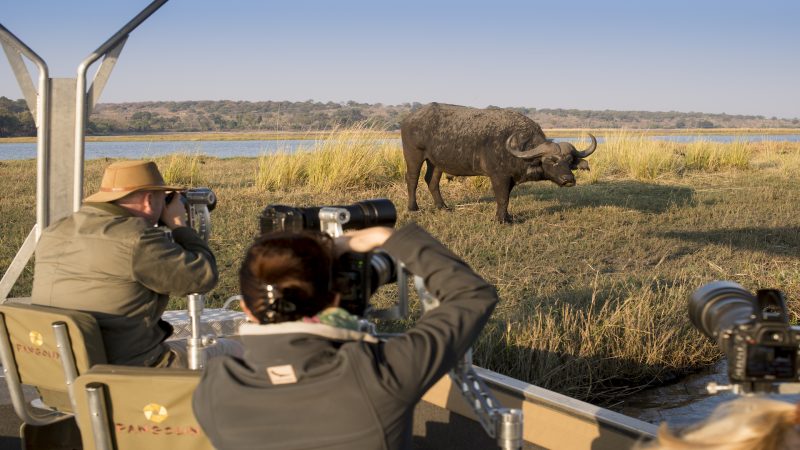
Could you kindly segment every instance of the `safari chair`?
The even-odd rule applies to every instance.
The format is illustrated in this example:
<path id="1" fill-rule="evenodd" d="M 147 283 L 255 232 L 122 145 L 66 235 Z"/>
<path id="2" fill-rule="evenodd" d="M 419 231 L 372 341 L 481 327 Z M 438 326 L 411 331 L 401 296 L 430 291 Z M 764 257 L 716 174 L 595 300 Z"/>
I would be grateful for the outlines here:
<path id="1" fill-rule="evenodd" d="M 192 395 L 200 379 L 200 372 L 184 369 L 133 367 L 125 366 L 97 365 L 88 372 L 78 377 L 75 384 L 77 420 L 81 433 L 84 448 L 101 450 L 118 449 L 173 449 L 212 450 L 213 447 L 199 425 L 192 410 Z"/>
<path id="2" fill-rule="evenodd" d="M 80 374 L 88 371 L 92 365 L 106 363 L 106 356 L 98 324 L 90 314 L 78 311 L 44 306 L 6 303 L 0 305 L 0 355 L 13 405 L 17 414 L 26 425 L 48 425 L 56 420 L 53 412 L 68 413 L 74 412 L 74 381 Z M 29 385 L 37 388 L 44 404 L 53 410 L 43 414 L 46 410 L 35 410 L 25 400 L 21 385 Z"/>

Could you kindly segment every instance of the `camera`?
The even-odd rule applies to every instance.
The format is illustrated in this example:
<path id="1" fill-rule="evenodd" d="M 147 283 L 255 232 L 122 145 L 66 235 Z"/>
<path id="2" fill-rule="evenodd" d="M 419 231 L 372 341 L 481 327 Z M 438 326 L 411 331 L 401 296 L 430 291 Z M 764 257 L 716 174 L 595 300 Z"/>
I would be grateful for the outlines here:
<path id="1" fill-rule="evenodd" d="M 211 189 L 206 187 L 200 187 L 177 191 L 172 191 L 167 194 L 165 200 L 168 205 L 176 195 L 180 195 L 180 198 L 186 210 L 188 221 L 187 225 L 191 228 L 195 229 L 198 233 L 205 241 L 209 240 L 211 229 L 210 212 L 216 207 L 217 201 L 217 197 Z"/>
<path id="2" fill-rule="evenodd" d="M 196 188 L 192 188 L 181 191 L 172 191 L 168 193 L 165 200 L 168 205 L 170 203 L 176 194 L 181 196 L 181 202 L 185 205 L 188 214 L 191 205 L 206 205 L 208 211 L 212 211 L 215 209 L 217 202 L 217 197 L 211 189 L 206 187 L 200 187 Z"/>
<path id="3" fill-rule="evenodd" d="M 691 323 L 706 336 L 716 341 L 728 360 L 728 377 L 733 384 L 770 384 L 780 382 L 800 382 L 800 327 L 789 325 L 787 310 L 783 293 L 774 289 L 761 289 L 754 295 L 735 282 L 729 281 L 716 281 L 703 285 L 690 295 L 688 306 L 688 313 Z"/>
<path id="4" fill-rule="evenodd" d="M 327 222 L 334 221 L 340 224 L 343 230 L 352 229 L 361 229 L 376 226 L 394 226 L 397 216 L 396 208 L 390 200 L 383 198 L 362 201 L 349 205 L 322 206 L 301 208 L 282 205 L 268 205 L 263 211 L 260 217 L 260 229 L 262 234 L 271 231 L 287 231 L 298 232 L 302 230 L 319 230 L 326 231 L 325 226 Z M 339 217 L 328 217 L 334 214 Z M 330 211 L 332 208 L 339 211 Z"/>
<path id="5" fill-rule="evenodd" d="M 303 230 L 318 230 L 326 233 L 333 237 L 339 237 L 346 229 L 361 229 L 376 226 L 395 226 L 397 214 L 394 204 L 389 199 L 371 199 L 348 205 L 320 206 L 300 208 L 283 205 L 268 205 L 262 212 L 259 219 L 261 234 L 276 231 L 299 232 Z M 402 270 L 393 258 L 383 251 L 377 250 L 365 253 L 346 252 L 336 260 L 333 269 L 334 290 L 341 295 L 340 306 L 352 314 L 360 316 L 369 316 L 371 311 L 368 300 L 380 286 L 395 282 Z"/>

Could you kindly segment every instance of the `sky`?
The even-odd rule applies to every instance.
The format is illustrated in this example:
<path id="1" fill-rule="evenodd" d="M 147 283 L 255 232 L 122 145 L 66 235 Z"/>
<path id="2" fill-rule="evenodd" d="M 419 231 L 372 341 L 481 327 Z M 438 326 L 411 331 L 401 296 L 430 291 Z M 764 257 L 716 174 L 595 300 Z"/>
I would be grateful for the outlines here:
<path id="1" fill-rule="evenodd" d="M 382 103 L 388 105 L 433 101 L 473 106 L 699 112 L 800 118 L 800 2 L 793 0 L 655 0 L 441 1 L 435 0 L 363 1 L 170 0 L 130 35 L 99 102 L 103 103 L 194 100 L 299 101 Z M 0 0 L 0 23 L 35 51 L 48 65 L 52 77 L 76 78 L 78 64 L 149 4 L 149 0 Z M 23 98 L 6 59 L 0 55 L 0 97 Z"/>

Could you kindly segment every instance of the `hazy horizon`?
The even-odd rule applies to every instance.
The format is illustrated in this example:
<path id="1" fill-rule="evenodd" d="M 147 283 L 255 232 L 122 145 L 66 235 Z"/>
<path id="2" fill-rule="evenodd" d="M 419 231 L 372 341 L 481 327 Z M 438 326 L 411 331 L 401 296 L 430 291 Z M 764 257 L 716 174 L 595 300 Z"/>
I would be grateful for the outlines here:
<path id="1" fill-rule="evenodd" d="M 685 112 L 791 118 L 800 117 L 800 93 L 794 79 L 800 71 L 800 61 L 793 57 L 800 34 L 794 23 L 800 12 L 800 3 L 782 0 L 755 3 L 740 1 L 582 1 L 547 2 L 502 0 L 494 2 L 412 1 L 397 5 L 349 0 L 336 3 L 313 1 L 270 3 L 254 1 L 171 0 L 131 34 L 99 103 L 224 100 L 239 101 L 293 101 L 381 103 L 387 105 L 433 101 L 466 105 L 555 109 Z M 0 23 L 47 61 L 52 77 L 74 77 L 78 64 L 150 2 L 146 1 L 106 2 L 91 0 L 70 3 L 53 0 L 0 1 Z M 6 59 L 0 56 L 0 95 L 14 99 L 23 97 Z"/>

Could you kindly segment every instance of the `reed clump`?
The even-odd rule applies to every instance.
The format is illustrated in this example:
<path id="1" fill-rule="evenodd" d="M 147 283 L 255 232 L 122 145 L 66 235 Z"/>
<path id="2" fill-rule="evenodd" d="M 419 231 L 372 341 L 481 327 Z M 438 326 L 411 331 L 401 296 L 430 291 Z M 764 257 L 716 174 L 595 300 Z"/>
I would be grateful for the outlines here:
<path id="1" fill-rule="evenodd" d="M 688 172 L 714 172 L 731 169 L 747 170 L 757 144 L 748 142 L 744 136 L 735 139 L 731 142 L 715 142 L 708 140 L 701 140 L 689 143 L 653 139 L 646 134 L 624 130 L 602 134 L 604 141 L 589 159 L 591 170 L 587 173 L 581 172 L 578 176 L 579 181 L 595 183 L 605 177 L 626 177 L 644 181 L 648 181 L 681 176 Z M 585 147 L 585 142 L 577 145 Z"/>
<path id="2" fill-rule="evenodd" d="M 201 169 L 205 156 L 198 152 L 179 152 L 167 156 L 155 158 L 164 179 L 169 184 L 173 184 L 189 186 L 203 184 Z"/>
<path id="3" fill-rule="evenodd" d="M 375 139 L 375 135 L 380 136 L 380 131 L 368 125 L 362 125 L 353 128 L 332 130 L 327 136 L 315 141 L 310 149 L 291 153 L 284 151 L 271 154 L 265 154 L 260 157 L 255 185 L 261 189 L 277 190 L 288 187 L 303 187 L 316 192 L 323 192 L 335 189 L 347 189 L 382 186 L 401 178 L 404 171 L 404 160 L 397 144 L 385 139 Z"/>

